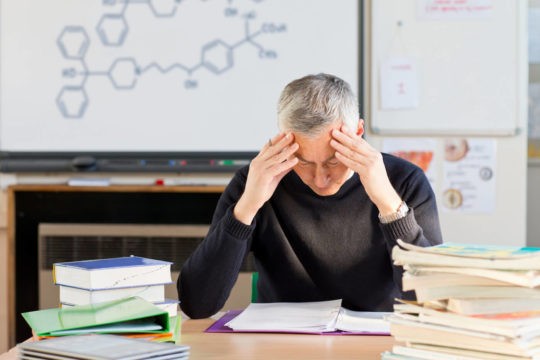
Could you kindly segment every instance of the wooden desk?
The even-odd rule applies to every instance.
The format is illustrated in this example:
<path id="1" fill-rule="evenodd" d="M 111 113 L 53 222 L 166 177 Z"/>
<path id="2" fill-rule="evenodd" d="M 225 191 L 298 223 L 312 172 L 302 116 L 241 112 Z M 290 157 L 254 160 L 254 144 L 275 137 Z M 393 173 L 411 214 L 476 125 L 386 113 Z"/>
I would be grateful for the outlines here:
<path id="1" fill-rule="evenodd" d="M 181 343 L 191 346 L 189 359 L 216 359 L 225 360 L 232 359 L 236 360 L 241 359 L 257 360 L 272 359 L 358 359 L 366 360 L 380 359 L 382 351 L 390 350 L 395 340 L 389 336 L 367 336 L 345 335 L 339 336 L 287 334 L 204 333 L 204 330 L 210 326 L 214 320 L 209 319 L 201 320 L 187 320 L 182 324 Z M 14 360 L 18 356 L 15 348 L 0 356 L 0 360 Z"/>

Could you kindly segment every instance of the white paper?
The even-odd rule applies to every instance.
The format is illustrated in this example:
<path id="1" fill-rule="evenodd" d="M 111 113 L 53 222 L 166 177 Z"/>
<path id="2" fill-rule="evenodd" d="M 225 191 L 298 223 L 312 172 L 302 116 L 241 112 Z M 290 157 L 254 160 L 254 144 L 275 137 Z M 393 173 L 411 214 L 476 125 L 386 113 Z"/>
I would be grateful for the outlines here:
<path id="1" fill-rule="evenodd" d="M 252 303 L 240 314 L 225 325 L 236 331 L 242 331 L 316 333 L 331 332 L 338 330 L 348 331 L 356 333 L 389 334 L 389 324 L 383 319 L 391 313 L 385 312 L 366 312 L 352 311 L 341 307 L 341 300 L 333 300 L 329 301 L 309 302 Z"/>
<path id="2" fill-rule="evenodd" d="M 417 0 L 417 15 L 420 20 L 456 20 L 465 19 L 486 18 L 491 16 L 493 9 L 493 5 L 492 0 Z"/>
<path id="3" fill-rule="evenodd" d="M 529 63 L 540 63 L 540 8 L 529 8 L 528 17 L 528 45 Z"/>
<path id="4" fill-rule="evenodd" d="M 444 181 L 442 197 L 442 209 L 446 212 L 475 213 L 492 213 L 495 208 L 496 193 L 495 188 L 496 168 L 496 143 L 494 139 L 449 138 L 445 140 Z"/>
<path id="5" fill-rule="evenodd" d="M 528 109 L 528 137 L 531 139 L 540 139 L 540 83 L 530 83 L 529 86 Z"/>
<path id="6" fill-rule="evenodd" d="M 391 154 L 400 157 L 413 163 L 423 169 L 425 173 L 433 189 L 436 182 L 436 175 L 435 168 L 433 165 L 433 159 L 436 147 L 436 141 L 432 139 L 420 138 L 387 138 L 383 140 L 383 152 Z"/>
<path id="7" fill-rule="evenodd" d="M 418 76 L 415 62 L 413 59 L 405 57 L 392 57 L 381 63 L 380 79 L 381 97 L 381 105 L 382 109 L 405 109 L 418 107 Z"/>
<path id="8" fill-rule="evenodd" d="M 331 301 L 288 303 L 251 303 L 242 313 L 226 324 L 229 327 L 235 330 L 252 331 L 283 331 L 306 332 L 322 332 L 334 330 L 335 322 L 341 306 L 341 300 L 333 300 Z"/>
<path id="9" fill-rule="evenodd" d="M 342 308 L 339 314 L 336 324 L 336 328 L 344 331 L 372 333 L 376 332 L 381 333 L 390 333 L 390 324 L 384 319 L 393 312 L 376 312 L 354 311 Z"/>

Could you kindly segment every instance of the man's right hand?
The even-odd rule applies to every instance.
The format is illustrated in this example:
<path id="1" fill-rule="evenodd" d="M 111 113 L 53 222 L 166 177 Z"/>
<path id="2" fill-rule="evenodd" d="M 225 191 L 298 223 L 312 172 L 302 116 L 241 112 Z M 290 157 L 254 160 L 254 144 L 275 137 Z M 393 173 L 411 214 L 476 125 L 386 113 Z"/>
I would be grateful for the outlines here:
<path id="1" fill-rule="evenodd" d="M 270 140 L 250 163 L 245 189 L 243 194 L 238 201 L 234 209 L 234 214 L 235 218 L 245 224 L 250 225 L 259 209 L 268 201 L 274 192 L 282 178 L 298 163 L 298 159 L 294 154 L 298 149 L 298 145 L 294 140 L 294 135 L 291 133 L 284 134 L 280 133 Z"/>

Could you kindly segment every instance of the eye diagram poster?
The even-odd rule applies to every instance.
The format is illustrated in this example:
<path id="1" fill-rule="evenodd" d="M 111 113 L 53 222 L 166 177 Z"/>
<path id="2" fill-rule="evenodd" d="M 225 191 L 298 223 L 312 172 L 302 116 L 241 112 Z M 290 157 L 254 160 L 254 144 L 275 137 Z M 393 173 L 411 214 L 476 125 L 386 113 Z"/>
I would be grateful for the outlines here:
<path id="1" fill-rule="evenodd" d="M 445 140 L 444 175 L 444 180 L 442 198 L 442 209 L 446 212 L 475 213 L 491 213 L 495 210 L 496 191 L 495 187 L 496 171 L 496 143 L 494 139 L 449 138 Z"/>
<path id="2" fill-rule="evenodd" d="M 270 0 L 0 0 L 0 151 L 256 151 L 277 132 L 276 107 L 280 91 L 290 81 L 308 74 L 321 72 L 332 73 L 347 80 L 354 90 L 358 90 L 359 48 L 359 9 L 357 0 L 290 0 L 286 2 Z"/>

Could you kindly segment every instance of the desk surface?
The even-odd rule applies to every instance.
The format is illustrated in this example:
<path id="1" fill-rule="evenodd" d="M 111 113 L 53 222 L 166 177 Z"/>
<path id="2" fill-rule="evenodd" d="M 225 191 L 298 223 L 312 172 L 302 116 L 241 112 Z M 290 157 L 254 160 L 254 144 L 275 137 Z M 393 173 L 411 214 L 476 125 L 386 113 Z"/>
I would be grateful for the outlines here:
<path id="1" fill-rule="evenodd" d="M 395 341 L 389 336 L 372 336 L 342 335 L 333 336 L 322 335 L 281 334 L 203 333 L 215 320 L 210 319 L 202 320 L 185 320 L 182 325 L 181 343 L 191 346 L 190 359 L 218 359 L 222 360 L 235 359 L 253 359 L 257 360 L 270 359 L 360 359 L 365 360 L 380 359 L 382 351 L 390 350 Z M 15 347 L 7 353 L 0 355 L 0 360 L 15 360 L 18 354 Z"/>

